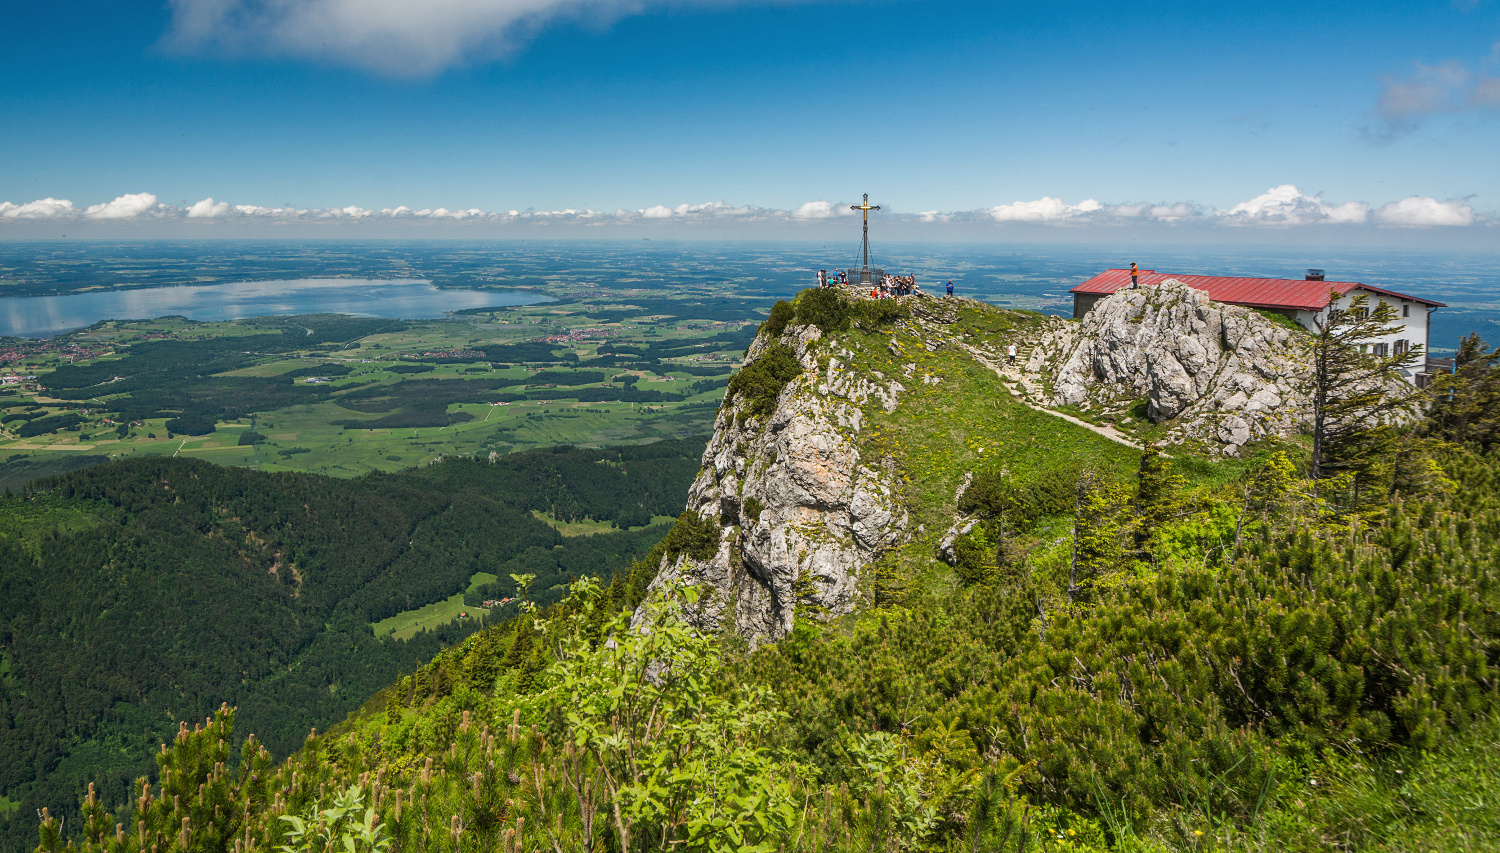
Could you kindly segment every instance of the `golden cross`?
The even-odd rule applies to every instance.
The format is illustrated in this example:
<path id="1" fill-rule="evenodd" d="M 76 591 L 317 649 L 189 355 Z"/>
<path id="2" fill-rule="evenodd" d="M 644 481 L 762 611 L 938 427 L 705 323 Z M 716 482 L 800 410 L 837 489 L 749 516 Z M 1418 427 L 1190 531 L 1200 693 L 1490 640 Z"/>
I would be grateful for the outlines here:
<path id="1" fill-rule="evenodd" d="M 868 237 L 868 211 L 873 210 L 880 210 L 881 206 L 869 206 L 868 201 L 868 194 L 864 193 L 862 205 L 851 205 L 850 210 L 859 210 L 863 212 L 863 229 L 862 244 L 863 264 L 862 271 L 868 272 L 869 268 L 868 257 L 869 252 Z M 867 281 L 869 276 L 863 276 L 860 281 Z"/>

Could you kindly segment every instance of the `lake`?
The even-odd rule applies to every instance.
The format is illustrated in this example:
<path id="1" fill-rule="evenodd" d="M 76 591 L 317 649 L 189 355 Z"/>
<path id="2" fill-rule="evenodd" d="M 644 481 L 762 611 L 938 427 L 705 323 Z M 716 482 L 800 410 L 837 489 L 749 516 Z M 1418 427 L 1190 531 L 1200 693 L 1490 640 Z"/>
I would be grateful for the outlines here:
<path id="1" fill-rule="evenodd" d="M 313 278 L 194 286 L 175 286 L 92 292 L 54 296 L 0 298 L 0 336 L 47 337 L 110 319 L 149 319 L 177 314 L 199 321 L 219 321 L 261 316 L 333 313 L 396 319 L 436 318 L 463 309 L 535 304 L 552 300 L 534 293 L 440 289 L 425 279 L 321 279 Z"/>

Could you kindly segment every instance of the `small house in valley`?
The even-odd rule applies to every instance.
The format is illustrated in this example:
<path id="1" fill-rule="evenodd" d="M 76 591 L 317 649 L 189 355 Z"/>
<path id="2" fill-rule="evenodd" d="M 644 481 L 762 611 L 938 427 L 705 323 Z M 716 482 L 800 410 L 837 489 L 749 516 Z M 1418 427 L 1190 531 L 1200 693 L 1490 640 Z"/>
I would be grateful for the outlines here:
<path id="1" fill-rule="evenodd" d="M 1400 354 L 1418 345 L 1427 350 L 1430 312 L 1446 304 L 1357 282 L 1326 281 L 1322 270 L 1310 270 L 1304 279 L 1283 279 L 1173 274 L 1141 269 L 1138 275 L 1140 287 L 1152 286 L 1169 279 L 1175 279 L 1193 288 L 1205 291 L 1215 301 L 1271 311 L 1288 317 L 1313 333 L 1327 322 L 1330 312 L 1346 310 L 1351 300 L 1361 293 L 1367 297 L 1366 310 L 1374 310 L 1379 302 L 1390 304 L 1395 312 L 1397 331 L 1371 342 L 1375 353 L 1381 355 Z M 1072 288 L 1075 319 L 1081 319 L 1101 298 L 1131 286 L 1131 272 L 1127 269 L 1109 269 Z M 1426 363 L 1420 360 L 1407 371 L 1409 380 L 1423 385 L 1428 371 Z"/>

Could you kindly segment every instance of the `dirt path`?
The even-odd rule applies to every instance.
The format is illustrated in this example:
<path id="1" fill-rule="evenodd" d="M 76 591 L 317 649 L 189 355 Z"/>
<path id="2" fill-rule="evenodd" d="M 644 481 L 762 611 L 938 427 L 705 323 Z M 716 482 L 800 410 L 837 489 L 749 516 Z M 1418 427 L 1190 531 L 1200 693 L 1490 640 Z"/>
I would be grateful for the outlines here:
<path id="1" fill-rule="evenodd" d="M 1077 418 L 1036 404 L 1027 398 L 1027 394 L 1018 389 L 1023 389 L 1031 394 L 1039 395 L 1040 389 L 1034 386 L 1026 375 L 1018 370 L 1010 368 L 1002 368 L 981 351 L 964 343 L 963 348 L 978 361 L 991 369 L 1004 380 L 1009 380 L 1003 383 L 1017 400 L 1033 410 L 1054 416 L 1086 429 L 1110 440 L 1139 451 L 1144 449 L 1113 427 L 1096 425 Z"/>

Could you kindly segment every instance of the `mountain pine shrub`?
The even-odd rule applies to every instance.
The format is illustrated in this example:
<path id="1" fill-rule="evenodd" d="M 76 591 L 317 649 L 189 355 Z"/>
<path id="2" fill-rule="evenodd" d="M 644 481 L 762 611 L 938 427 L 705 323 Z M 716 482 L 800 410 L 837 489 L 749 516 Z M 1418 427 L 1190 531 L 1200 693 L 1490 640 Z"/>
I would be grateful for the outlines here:
<path id="1" fill-rule="evenodd" d="M 743 397 L 746 413 L 752 416 L 766 416 L 773 411 L 782 390 L 803 371 L 793 349 L 777 342 L 768 347 L 758 358 L 746 365 L 729 379 L 726 405 L 737 396 Z"/>
<path id="2" fill-rule="evenodd" d="M 772 338 L 779 338 L 794 317 L 794 310 L 792 304 L 784 300 L 778 300 L 772 307 L 767 318 L 760 327 L 760 332 Z"/>

